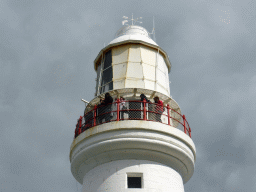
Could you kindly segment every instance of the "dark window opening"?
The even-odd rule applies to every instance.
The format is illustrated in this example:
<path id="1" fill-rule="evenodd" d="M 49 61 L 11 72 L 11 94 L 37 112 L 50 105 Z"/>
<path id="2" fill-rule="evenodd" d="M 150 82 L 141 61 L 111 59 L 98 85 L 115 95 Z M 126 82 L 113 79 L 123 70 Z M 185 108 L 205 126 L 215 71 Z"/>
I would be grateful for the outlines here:
<path id="1" fill-rule="evenodd" d="M 112 77 L 113 79 L 112 64 L 112 57 L 111 50 L 105 54 L 105 57 L 103 65 L 102 77 L 100 81 L 101 81 L 98 86 L 100 85 L 100 90 L 99 88 L 100 94 L 106 92 L 110 90 L 113 90 L 113 84 Z"/>
<path id="2" fill-rule="evenodd" d="M 104 85 L 109 82 L 112 81 L 112 67 L 109 68 L 103 71 L 103 74 L 102 85 Z"/>
<path id="3" fill-rule="evenodd" d="M 142 188 L 141 181 L 141 177 L 128 177 L 128 188 Z"/>
<path id="4" fill-rule="evenodd" d="M 96 93 L 98 93 L 98 87 L 99 89 L 101 78 L 100 80 L 101 76 L 100 78 L 101 73 L 100 75 L 101 71 L 101 64 L 98 64 L 97 72 L 97 76 L 96 89 Z"/>
<path id="5" fill-rule="evenodd" d="M 104 69 L 105 69 L 111 66 L 112 64 L 112 57 L 111 50 L 109 51 L 105 54 Z"/>
<path id="6" fill-rule="evenodd" d="M 108 92 L 109 90 L 113 90 L 113 82 L 110 82 L 110 83 L 106 85 L 101 87 L 101 89 L 100 93 Z"/>

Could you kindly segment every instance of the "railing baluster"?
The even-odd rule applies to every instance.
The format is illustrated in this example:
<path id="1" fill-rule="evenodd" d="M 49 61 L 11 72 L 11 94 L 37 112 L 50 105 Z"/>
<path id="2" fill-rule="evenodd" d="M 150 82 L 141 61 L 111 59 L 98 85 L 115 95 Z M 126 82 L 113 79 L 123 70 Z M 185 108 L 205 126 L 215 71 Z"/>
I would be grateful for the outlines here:
<path id="1" fill-rule="evenodd" d="M 120 102 L 119 97 L 116 102 L 117 104 L 117 121 L 121 120 L 120 119 L 120 115 L 119 117 L 120 113 L 119 115 L 120 109 L 120 104 L 119 106 Z"/>
<path id="2" fill-rule="evenodd" d="M 181 116 L 183 117 L 183 120 L 184 132 L 186 135 L 186 122 L 185 115 Z"/>
<path id="3" fill-rule="evenodd" d="M 97 105 L 94 106 L 93 117 L 93 125 L 96 126 L 96 118 L 97 112 L 96 114 L 97 110 Z"/>
<path id="4" fill-rule="evenodd" d="M 170 114 L 169 110 L 170 108 L 168 103 L 167 105 L 167 109 L 168 121 L 168 125 L 170 125 Z"/>
<path id="5" fill-rule="evenodd" d="M 81 115 L 78 121 L 78 127 L 79 125 L 78 132 L 78 136 L 81 132 L 81 126 L 82 128 L 81 124 L 82 120 L 82 116 Z"/>
<path id="6" fill-rule="evenodd" d="M 146 101 L 147 100 L 143 99 L 143 120 L 147 120 L 146 115 Z"/>

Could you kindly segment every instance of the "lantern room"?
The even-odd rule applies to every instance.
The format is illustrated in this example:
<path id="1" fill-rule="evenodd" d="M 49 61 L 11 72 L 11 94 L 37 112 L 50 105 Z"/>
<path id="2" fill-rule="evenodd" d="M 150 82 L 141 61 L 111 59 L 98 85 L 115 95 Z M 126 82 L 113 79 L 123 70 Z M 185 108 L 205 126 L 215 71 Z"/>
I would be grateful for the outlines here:
<path id="1" fill-rule="evenodd" d="M 150 37 L 148 32 L 143 27 L 131 25 L 133 26 L 125 26 L 116 33 L 116 38 L 107 46 L 100 51 L 94 62 L 95 71 L 97 71 L 96 96 L 109 91 L 117 89 L 130 88 L 140 88 L 159 92 L 170 97 L 169 78 L 168 74 L 171 68 L 171 65 L 167 55 Z"/>

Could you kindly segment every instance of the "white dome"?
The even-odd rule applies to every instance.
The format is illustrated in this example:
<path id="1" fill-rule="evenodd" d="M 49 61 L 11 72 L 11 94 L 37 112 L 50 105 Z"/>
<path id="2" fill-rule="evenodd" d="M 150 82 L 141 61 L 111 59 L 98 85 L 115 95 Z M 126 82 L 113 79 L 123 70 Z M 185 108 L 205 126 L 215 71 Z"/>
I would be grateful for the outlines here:
<path id="1" fill-rule="evenodd" d="M 149 34 L 146 29 L 140 26 L 132 25 L 127 25 L 129 26 L 125 26 L 118 30 L 118 31 L 115 36 L 115 39 L 110 42 L 109 44 L 112 44 L 128 40 L 137 40 L 142 41 L 158 46 L 150 37 Z"/>

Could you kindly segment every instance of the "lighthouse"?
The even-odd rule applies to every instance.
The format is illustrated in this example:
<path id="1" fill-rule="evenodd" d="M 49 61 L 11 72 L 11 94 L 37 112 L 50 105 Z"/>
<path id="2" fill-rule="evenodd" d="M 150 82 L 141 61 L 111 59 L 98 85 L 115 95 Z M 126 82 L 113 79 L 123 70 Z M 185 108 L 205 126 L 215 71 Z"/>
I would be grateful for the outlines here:
<path id="1" fill-rule="evenodd" d="M 95 89 L 95 96 L 87 105 L 83 115 L 78 119 L 75 131 L 75 136 L 70 148 L 70 154 L 71 172 L 75 179 L 83 186 L 82 192 L 124 192 L 128 191 L 135 192 L 184 192 L 184 185 L 193 175 L 196 157 L 196 149 L 191 136 L 191 129 L 177 102 L 170 95 L 172 91 L 169 86 L 169 74 L 171 67 L 168 55 L 156 42 L 152 40 L 148 31 L 143 27 L 131 24 L 123 26 L 116 34 L 114 39 L 98 53 L 94 61 L 94 68 L 97 74 Z M 104 104 L 105 95 L 112 97 L 113 101 Z M 162 106 L 155 102 L 154 97 L 162 101 Z M 143 100 L 142 94 L 148 99 Z"/>

